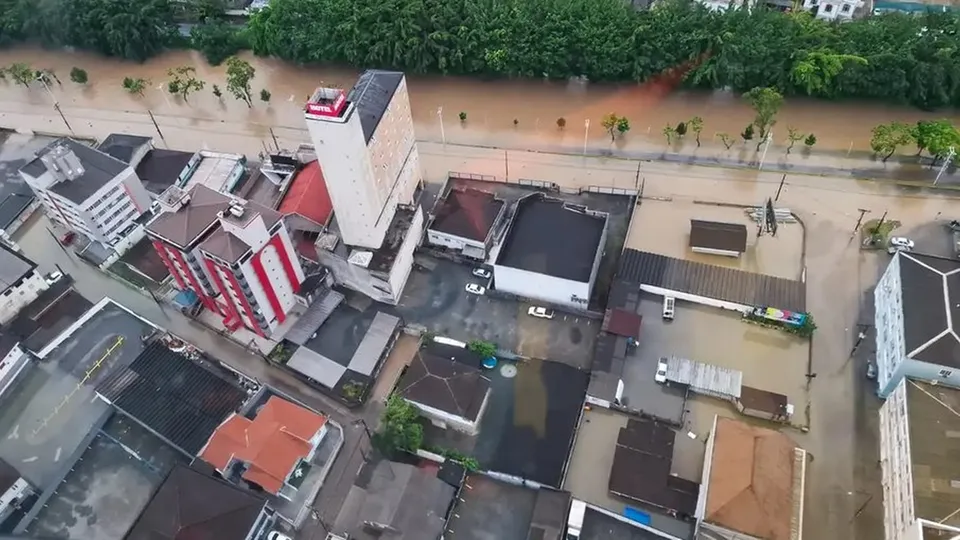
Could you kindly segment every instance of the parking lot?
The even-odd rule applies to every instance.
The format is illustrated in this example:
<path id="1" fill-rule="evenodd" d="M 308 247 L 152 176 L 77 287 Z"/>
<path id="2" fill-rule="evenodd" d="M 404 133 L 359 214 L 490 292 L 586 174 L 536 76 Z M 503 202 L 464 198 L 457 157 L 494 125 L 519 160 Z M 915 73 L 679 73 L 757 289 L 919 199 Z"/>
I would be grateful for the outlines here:
<path id="1" fill-rule="evenodd" d="M 635 213 L 625 243 L 625 247 L 708 264 L 790 279 L 797 279 L 801 274 L 803 233 L 802 225 L 795 223 L 781 223 L 776 237 L 766 236 L 756 238 L 757 225 L 747 217 L 743 209 L 735 207 L 700 204 L 689 202 L 644 200 Z M 690 219 L 744 224 L 748 231 L 746 252 L 736 258 L 692 252 L 689 246 Z"/>
<path id="2" fill-rule="evenodd" d="M 471 275 L 472 268 L 444 260 L 436 260 L 437 266 L 433 271 L 416 270 L 412 272 L 397 310 L 406 323 L 422 325 L 437 334 L 464 341 L 478 339 L 493 342 L 503 350 L 515 352 L 523 356 L 562 362 L 571 366 L 585 369 L 589 367 L 596 336 L 599 331 L 600 321 L 558 312 L 552 321 L 528 316 L 527 311 L 531 304 L 509 300 L 493 298 L 487 295 L 479 296 L 466 292 L 464 288 L 467 283 L 479 283 L 485 285 L 484 280 Z"/>
<path id="3" fill-rule="evenodd" d="M 809 341 L 784 332 L 742 322 L 740 314 L 677 300 L 674 321 L 662 320 L 662 297 L 642 293 L 638 311 L 643 317 L 643 326 L 636 355 L 641 361 L 627 363 L 624 370 L 625 397 L 643 400 L 642 391 L 653 378 L 657 359 L 664 356 L 677 356 L 704 363 L 741 371 L 744 385 L 786 395 L 799 414 L 807 404 L 806 377 L 808 359 Z M 714 413 L 729 411 L 730 416 L 736 414 L 733 407 L 714 399 L 698 398 L 687 402 L 686 428 L 701 435 L 709 431 Z"/>

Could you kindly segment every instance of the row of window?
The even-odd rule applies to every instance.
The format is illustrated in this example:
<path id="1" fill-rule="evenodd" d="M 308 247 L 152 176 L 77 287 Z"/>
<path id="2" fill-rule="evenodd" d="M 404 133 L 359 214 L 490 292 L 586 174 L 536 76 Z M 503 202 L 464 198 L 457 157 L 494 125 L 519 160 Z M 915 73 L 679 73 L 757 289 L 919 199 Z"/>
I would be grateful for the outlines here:
<path id="1" fill-rule="evenodd" d="M 94 203 L 87 207 L 87 211 L 92 212 L 107 201 L 116 196 L 118 191 L 122 189 L 122 183 L 115 186 L 106 193 L 105 193 L 103 197 L 99 199 Z"/>

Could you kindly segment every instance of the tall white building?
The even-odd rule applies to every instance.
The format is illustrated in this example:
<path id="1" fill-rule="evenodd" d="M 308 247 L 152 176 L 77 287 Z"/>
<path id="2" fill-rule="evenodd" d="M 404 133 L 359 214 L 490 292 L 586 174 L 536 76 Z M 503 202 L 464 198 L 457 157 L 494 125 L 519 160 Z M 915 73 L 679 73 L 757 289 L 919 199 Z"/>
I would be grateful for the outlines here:
<path id="1" fill-rule="evenodd" d="M 22 167 L 19 172 L 24 181 L 31 187 L 45 208 L 48 217 L 56 223 L 103 245 L 113 245 L 122 238 L 138 217 L 150 208 L 151 198 L 133 168 L 128 163 L 71 139 L 58 139 L 39 152 L 36 158 Z"/>
<path id="2" fill-rule="evenodd" d="M 960 493 L 957 458 L 960 453 L 960 390 L 910 379 L 901 379 L 880 410 L 880 450 L 884 515 L 885 540 L 948 540 L 960 537 Z"/>
<path id="3" fill-rule="evenodd" d="M 305 119 L 334 209 L 334 219 L 329 228 L 337 237 L 336 247 L 329 242 L 319 251 L 320 262 L 330 268 L 336 280 L 379 301 L 396 304 L 412 268 L 413 252 L 422 234 L 424 218 L 417 200 L 422 177 L 404 73 L 370 69 L 362 74 L 349 93 L 333 88 L 318 88 L 305 106 Z"/>
<path id="4" fill-rule="evenodd" d="M 907 377 L 960 388 L 960 279 L 960 261 L 921 254 L 898 252 L 891 261 L 874 290 L 875 301 L 876 357 L 878 372 L 878 395 L 885 398 Z"/>

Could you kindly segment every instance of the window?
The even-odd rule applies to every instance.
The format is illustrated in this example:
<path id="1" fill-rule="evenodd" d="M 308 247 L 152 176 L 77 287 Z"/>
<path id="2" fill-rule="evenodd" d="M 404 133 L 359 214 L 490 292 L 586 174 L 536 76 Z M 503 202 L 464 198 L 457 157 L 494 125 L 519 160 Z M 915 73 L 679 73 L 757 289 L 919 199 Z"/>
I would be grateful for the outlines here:
<path id="1" fill-rule="evenodd" d="M 842 4 L 841 11 L 843 13 L 849 13 L 851 6 L 848 4 L 844 4 L 843 6 Z"/>
<path id="2" fill-rule="evenodd" d="M 824 11 L 827 13 L 831 13 L 833 10 L 833 5 L 829 4 L 826 4 L 824 8 Z"/>
<path id="3" fill-rule="evenodd" d="M 952 370 L 945 369 L 941 369 L 938 373 L 940 377 L 946 378 L 952 376 Z"/>

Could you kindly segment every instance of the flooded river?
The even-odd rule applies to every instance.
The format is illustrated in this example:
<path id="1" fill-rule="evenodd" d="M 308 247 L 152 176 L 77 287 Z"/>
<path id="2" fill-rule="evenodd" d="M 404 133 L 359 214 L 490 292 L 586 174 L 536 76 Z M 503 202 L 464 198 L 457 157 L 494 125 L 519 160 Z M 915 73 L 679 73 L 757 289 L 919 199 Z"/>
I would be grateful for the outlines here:
<path id="1" fill-rule="evenodd" d="M 718 132 L 739 133 L 752 117 L 752 112 L 737 95 L 725 92 L 672 91 L 668 86 L 653 84 L 615 85 L 529 80 L 495 80 L 430 76 L 409 76 L 408 83 L 419 138 L 441 139 L 439 108 L 443 108 L 444 136 L 451 142 L 495 144 L 498 136 L 514 135 L 573 145 L 583 144 L 585 134 L 593 146 L 608 140 L 599 123 L 603 115 L 613 111 L 628 118 L 633 126 L 625 142 L 663 142 L 662 127 L 699 116 L 704 119 L 703 140 L 708 141 Z M 255 103 L 252 110 L 226 93 L 223 66 L 210 67 L 196 51 L 174 51 L 140 64 L 109 59 L 85 53 L 19 48 L 0 51 L 0 66 L 23 61 L 37 68 L 52 69 L 64 84 L 52 90 L 63 107 L 140 111 L 148 108 L 155 113 L 237 121 L 242 119 L 256 124 L 303 129 L 301 104 L 318 84 L 350 88 L 358 71 L 338 68 L 300 67 L 277 60 L 243 55 L 257 70 L 253 86 Z M 819 148 L 869 150 L 870 129 L 876 124 L 896 120 L 911 122 L 926 118 L 948 117 L 960 121 L 958 114 L 932 114 L 913 109 L 863 102 L 826 102 L 794 98 L 783 106 L 774 137 L 783 142 L 787 126 L 816 134 Z M 186 104 L 165 92 L 169 68 L 191 64 L 208 86 L 190 98 Z M 27 90 L 8 82 L 0 87 L 0 99 L 7 102 L 50 103 L 50 97 L 39 88 Z M 120 85 L 124 77 L 143 77 L 152 83 L 143 97 L 129 95 Z M 68 81 L 68 73 L 74 65 L 88 71 L 90 83 L 83 87 Z M 256 100 L 264 87 L 273 94 L 269 105 Z M 225 95 L 220 101 L 211 94 L 212 84 L 218 84 Z M 566 118 L 566 129 L 557 128 L 557 118 Z M 464 124 L 457 117 L 462 110 L 468 115 Z M 589 119 L 593 125 L 585 131 L 584 121 Z"/>

